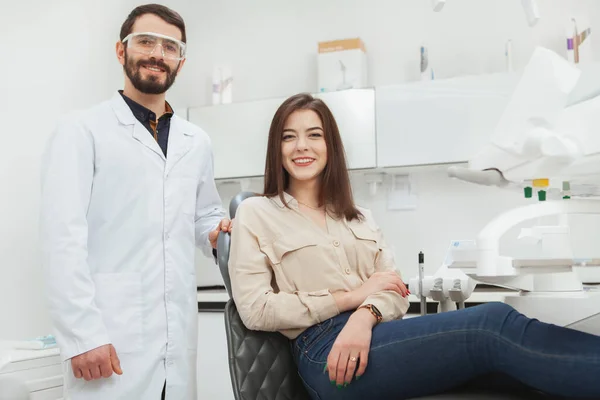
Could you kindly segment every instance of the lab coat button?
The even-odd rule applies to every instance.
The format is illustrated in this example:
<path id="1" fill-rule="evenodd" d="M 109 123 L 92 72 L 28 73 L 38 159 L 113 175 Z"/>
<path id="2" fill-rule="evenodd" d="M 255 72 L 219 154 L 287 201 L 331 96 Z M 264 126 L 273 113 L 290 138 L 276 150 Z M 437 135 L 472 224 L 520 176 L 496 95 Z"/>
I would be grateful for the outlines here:
<path id="1" fill-rule="evenodd" d="M 340 243 L 338 240 L 335 240 L 333 243 L 334 246 L 337 247 L 341 244 Z"/>
<path id="2" fill-rule="evenodd" d="M 346 268 L 345 271 L 346 274 L 350 274 L 351 271 L 350 268 Z"/>

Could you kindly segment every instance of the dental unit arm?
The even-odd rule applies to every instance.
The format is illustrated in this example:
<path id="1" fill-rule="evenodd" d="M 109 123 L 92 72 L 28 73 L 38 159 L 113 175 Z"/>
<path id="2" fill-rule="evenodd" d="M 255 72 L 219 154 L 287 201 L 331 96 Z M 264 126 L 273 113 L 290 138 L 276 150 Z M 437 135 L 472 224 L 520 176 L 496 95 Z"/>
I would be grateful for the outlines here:
<path id="1" fill-rule="evenodd" d="M 569 215 L 600 215 L 600 81 L 595 70 L 589 74 L 547 49 L 537 48 L 525 70 L 488 144 L 469 161 L 468 167 L 450 167 L 448 176 L 471 183 L 518 191 L 531 203 L 504 212 L 488 223 L 473 240 L 452 242 L 444 264 L 432 277 L 425 277 L 421 283 L 424 295 L 440 302 L 440 311 L 455 309 L 455 305 L 448 306 L 447 302 L 463 302 L 470 297 L 477 282 L 516 290 L 504 296 L 504 301 L 531 318 L 600 335 L 600 290 L 600 286 L 585 286 L 574 268 L 581 263 L 587 268 L 600 265 L 600 246 L 594 246 L 593 255 L 580 262 L 573 254 Z M 529 220 L 539 223 L 530 228 L 522 228 L 518 237 L 519 250 L 526 250 L 527 256 L 511 257 L 500 253 L 501 239 Z M 420 286 L 418 280 L 411 279 L 410 288 Z M 550 217 L 556 220 L 555 224 L 546 223 Z M 598 276 L 589 283 L 600 283 Z"/>

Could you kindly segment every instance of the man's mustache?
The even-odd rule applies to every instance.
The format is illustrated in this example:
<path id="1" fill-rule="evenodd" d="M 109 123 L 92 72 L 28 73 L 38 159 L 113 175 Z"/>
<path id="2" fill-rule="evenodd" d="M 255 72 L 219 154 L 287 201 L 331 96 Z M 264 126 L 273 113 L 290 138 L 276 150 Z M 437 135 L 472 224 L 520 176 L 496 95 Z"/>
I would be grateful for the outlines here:
<path id="1" fill-rule="evenodd" d="M 167 65 L 161 60 L 162 61 L 152 60 L 147 61 L 145 60 L 141 60 L 137 62 L 138 67 L 157 67 L 163 69 L 166 73 L 170 74 L 171 71 L 168 65 Z"/>

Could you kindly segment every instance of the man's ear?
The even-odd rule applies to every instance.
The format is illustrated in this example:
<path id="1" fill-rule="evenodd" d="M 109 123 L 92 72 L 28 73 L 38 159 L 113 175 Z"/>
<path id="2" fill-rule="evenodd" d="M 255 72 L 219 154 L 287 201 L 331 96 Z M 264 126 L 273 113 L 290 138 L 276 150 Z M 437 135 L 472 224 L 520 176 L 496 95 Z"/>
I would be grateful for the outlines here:
<path id="1" fill-rule="evenodd" d="M 116 55 L 121 65 L 125 65 L 125 45 L 120 41 L 119 40 L 116 44 Z"/>
<path id="2" fill-rule="evenodd" d="M 181 60 L 180 61 L 177 71 L 177 74 L 179 74 L 179 73 L 183 67 L 184 63 L 185 65 L 186 58 L 185 58 Z"/>

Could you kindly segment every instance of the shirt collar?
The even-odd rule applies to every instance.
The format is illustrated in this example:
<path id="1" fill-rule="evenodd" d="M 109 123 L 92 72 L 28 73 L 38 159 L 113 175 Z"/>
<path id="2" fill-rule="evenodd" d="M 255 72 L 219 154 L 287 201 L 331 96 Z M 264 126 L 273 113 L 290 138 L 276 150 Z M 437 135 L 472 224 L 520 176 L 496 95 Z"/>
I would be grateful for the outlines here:
<path id="1" fill-rule="evenodd" d="M 118 90 L 119 94 L 123 97 L 124 101 L 127 103 L 135 117 L 141 122 L 152 121 L 156 121 L 156 116 L 154 112 L 142 105 L 136 102 L 130 98 L 123 94 L 123 90 Z M 165 101 L 165 113 L 159 118 L 170 118 L 173 116 L 174 112 L 172 108 L 169 103 Z"/>
<path id="2" fill-rule="evenodd" d="M 297 200 L 292 196 L 286 192 L 284 190 L 283 194 L 283 198 L 284 196 L 285 203 L 283 202 L 282 201 L 279 195 L 272 197 L 271 198 L 271 202 L 272 201 L 278 206 L 281 208 L 285 208 L 285 204 L 286 202 L 290 207 L 295 208 L 299 207 L 298 206 Z"/>

